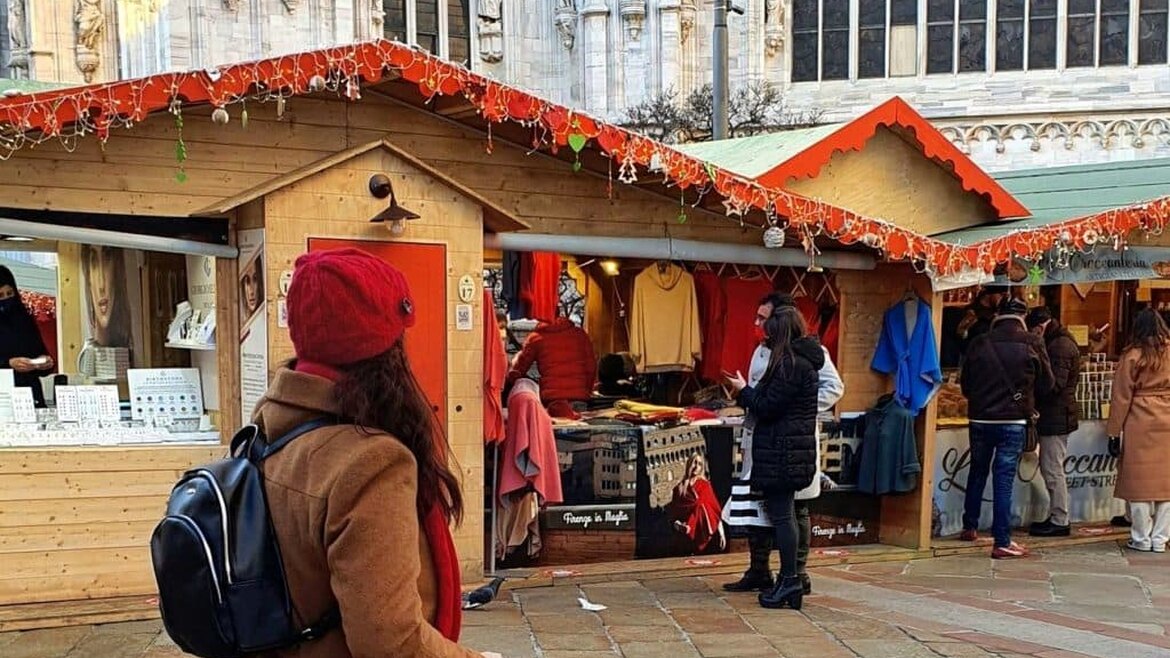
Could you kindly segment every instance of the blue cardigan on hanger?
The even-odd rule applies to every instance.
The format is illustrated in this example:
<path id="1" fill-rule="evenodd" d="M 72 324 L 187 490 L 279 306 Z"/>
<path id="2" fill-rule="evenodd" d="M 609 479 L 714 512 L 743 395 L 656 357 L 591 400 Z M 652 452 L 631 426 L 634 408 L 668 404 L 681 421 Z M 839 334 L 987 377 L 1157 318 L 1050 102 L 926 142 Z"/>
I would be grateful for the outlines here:
<path id="1" fill-rule="evenodd" d="M 896 402 L 916 416 L 931 400 L 941 386 L 943 380 L 933 328 L 931 307 L 918 297 L 897 303 L 885 313 L 880 337 L 871 365 L 872 370 L 894 376 Z M 909 326 L 909 317 L 915 318 L 913 327 Z M 917 305 L 907 309 L 908 304 Z"/>

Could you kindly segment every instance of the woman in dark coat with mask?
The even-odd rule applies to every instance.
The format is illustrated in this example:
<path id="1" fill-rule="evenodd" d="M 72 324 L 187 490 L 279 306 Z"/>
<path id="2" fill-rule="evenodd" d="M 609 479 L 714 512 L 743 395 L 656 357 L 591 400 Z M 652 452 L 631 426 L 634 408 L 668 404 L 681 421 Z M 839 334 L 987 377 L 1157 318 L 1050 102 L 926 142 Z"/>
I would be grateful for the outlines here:
<path id="1" fill-rule="evenodd" d="M 37 407 L 44 407 L 44 397 L 39 377 L 55 368 L 53 360 L 49 355 L 35 321 L 23 303 L 13 273 L 6 267 L 0 265 L 0 367 L 13 369 L 15 385 L 19 387 L 31 387 Z"/>
<path id="2" fill-rule="evenodd" d="M 748 386 L 740 373 L 728 374 L 729 383 L 736 389 L 738 402 L 757 421 L 753 433 L 751 483 L 752 489 L 763 492 L 767 512 L 775 530 L 774 543 L 781 555 L 781 573 L 772 590 L 761 594 L 759 600 L 762 607 L 801 609 L 803 585 L 797 574 L 796 556 L 798 540 L 794 511 L 794 493 L 809 486 L 816 474 L 816 422 L 818 410 L 819 369 L 824 365 L 825 353 L 816 339 L 808 336 L 802 316 L 793 306 L 775 306 L 762 326 L 766 345 L 771 351 L 770 363 L 758 386 Z"/>

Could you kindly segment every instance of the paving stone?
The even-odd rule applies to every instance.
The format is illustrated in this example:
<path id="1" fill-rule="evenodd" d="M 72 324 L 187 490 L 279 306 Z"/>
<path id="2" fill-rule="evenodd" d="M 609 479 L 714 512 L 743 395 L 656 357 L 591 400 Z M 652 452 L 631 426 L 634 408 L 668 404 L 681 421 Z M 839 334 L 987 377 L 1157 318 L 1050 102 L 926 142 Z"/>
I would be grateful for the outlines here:
<path id="1" fill-rule="evenodd" d="M 504 603 L 493 603 L 492 605 L 479 609 L 465 612 L 463 616 L 463 625 L 468 626 L 490 626 L 494 627 L 505 626 L 524 626 L 525 622 L 522 612 L 518 604 Z"/>
<path id="2" fill-rule="evenodd" d="M 773 646 L 786 658 L 856 658 L 856 654 L 842 644 L 826 636 L 816 638 L 785 638 L 772 640 Z"/>
<path id="3" fill-rule="evenodd" d="M 691 640 L 695 647 L 704 658 L 779 658 L 783 655 L 767 640 L 755 634 L 748 633 L 738 634 L 721 634 L 699 634 L 691 636 Z"/>
<path id="4" fill-rule="evenodd" d="M 710 591 L 709 587 L 702 579 L 696 578 L 678 578 L 674 579 L 663 579 L 644 581 L 643 586 L 652 591 L 659 594 L 664 593 L 700 592 Z"/>
<path id="5" fill-rule="evenodd" d="M 709 609 L 713 607 L 729 607 L 719 598 L 714 597 L 711 592 L 665 592 L 657 595 L 658 603 L 663 607 L 671 610 L 678 609 L 696 608 Z M 745 597 L 750 601 L 755 599 Z"/>
<path id="6" fill-rule="evenodd" d="M 601 618 L 591 612 L 583 614 L 531 614 L 525 615 L 533 632 L 580 633 L 591 633 L 600 631 L 602 627 Z"/>
<path id="7" fill-rule="evenodd" d="M 67 653 L 63 655 L 69 658 L 92 658 L 97 655 L 106 658 L 140 658 L 153 641 L 156 635 L 147 633 L 120 633 L 113 629 L 108 629 L 103 633 L 89 633 Z"/>
<path id="8" fill-rule="evenodd" d="M 606 626 L 674 626 L 674 621 L 668 615 L 655 607 L 648 607 L 636 609 L 612 609 L 600 612 L 599 615 Z"/>
<path id="9" fill-rule="evenodd" d="M 1106 600 L 1115 605 L 1147 606 L 1149 601 L 1140 580 L 1133 577 L 1102 574 L 1055 574 L 1052 579 L 1054 591 L 1057 596 L 1069 601 L 1087 601 Z"/>
<path id="10" fill-rule="evenodd" d="M 911 562 L 906 572 L 908 576 L 965 576 L 988 577 L 992 574 L 993 562 L 989 557 L 957 556 Z"/>
<path id="11" fill-rule="evenodd" d="M 548 651 L 543 653 L 543 658 L 611 658 L 620 655 L 612 651 L 599 652 L 591 651 L 561 651 Z M 511 658 L 509 655 L 507 658 Z"/>
<path id="12" fill-rule="evenodd" d="M 4 648 L 3 658 L 59 658 L 67 654 L 90 633 L 90 627 L 74 627 L 72 628 L 34 630 L 19 633 L 16 641 L 9 646 Z"/>
<path id="13" fill-rule="evenodd" d="M 942 656 L 949 658 L 993 658 L 997 654 L 993 654 L 982 648 L 971 644 L 954 641 L 948 642 L 928 642 L 926 646 L 932 651 Z"/>
<path id="14" fill-rule="evenodd" d="M 677 642 L 628 642 L 620 644 L 624 658 L 700 658 L 700 655 L 694 646 L 688 643 Z"/>
<path id="15" fill-rule="evenodd" d="M 609 637 L 603 633 L 590 634 L 578 633 L 543 633 L 539 632 L 535 634 L 536 643 L 542 651 L 556 650 L 575 651 L 612 651 L 612 643 Z"/>
<path id="16" fill-rule="evenodd" d="M 1002 601 L 1037 601 L 1048 602 L 1053 600 L 1053 588 L 1050 580 L 1037 581 L 997 578 L 991 581 L 991 598 Z"/>
<path id="17" fill-rule="evenodd" d="M 686 641 L 686 634 L 675 626 L 608 626 L 605 631 L 619 645 L 624 646 L 628 643 L 649 643 L 653 642 L 672 643 Z"/>
<path id="18" fill-rule="evenodd" d="M 728 612 L 714 611 L 687 610 L 674 612 L 672 616 L 677 624 L 688 634 L 730 634 L 751 633 L 751 628 L 738 616 Z"/>
<path id="19" fill-rule="evenodd" d="M 900 641 L 892 641 L 877 639 L 844 639 L 843 643 L 850 649 L 857 653 L 862 658 L 937 658 L 937 655 L 931 649 L 920 643 L 912 640 Z"/>
<path id="20" fill-rule="evenodd" d="M 166 647 L 150 646 L 140 658 L 190 658 L 190 654 L 185 653 L 177 647 Z"/>
<path id="21" fill-rule="evenodd" d="M 514 628 L 497 628 L 475 627 L 464 629 L 461 639 L 461 643 L 474 650 L 495 652 L 511 658 L 536 658 L 536 653 L 531 635 L 526 631 L 522 632 Z"/>

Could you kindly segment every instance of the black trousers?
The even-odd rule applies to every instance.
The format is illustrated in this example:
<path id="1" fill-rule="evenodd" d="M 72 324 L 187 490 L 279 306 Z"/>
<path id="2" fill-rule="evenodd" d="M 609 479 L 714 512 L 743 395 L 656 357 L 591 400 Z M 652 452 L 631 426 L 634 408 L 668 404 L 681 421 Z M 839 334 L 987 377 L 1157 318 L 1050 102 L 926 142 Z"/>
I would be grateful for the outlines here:
<path id="1" fill-rule="evenodd" d="M 750 561 L 749 571 L 762 574 L 771 572 L 770 561 L 771 552 L 774 548 L 774 532 L 772 528 L 760 527 L 751 527 L 748 532 L 748 538 Z M 797 551 L 796 556 L 797 574 L 803 576 L 807 573 L 807 560 L 810 553 L 811 533 L 810 511 L 808 501 L 804 500 L 796 500 L 794 504 L 798 534 Z"/>
<path id="2" fill-rule="evenodd" d="M 794 490 L 771 490 L 766 493 L 766 509 L 773 526 L 773 540 L 775 548 L 780 552 L 780 578 L 794 578 L 797 574 L 797 556 L 798 536 L 794 503 Z"/>

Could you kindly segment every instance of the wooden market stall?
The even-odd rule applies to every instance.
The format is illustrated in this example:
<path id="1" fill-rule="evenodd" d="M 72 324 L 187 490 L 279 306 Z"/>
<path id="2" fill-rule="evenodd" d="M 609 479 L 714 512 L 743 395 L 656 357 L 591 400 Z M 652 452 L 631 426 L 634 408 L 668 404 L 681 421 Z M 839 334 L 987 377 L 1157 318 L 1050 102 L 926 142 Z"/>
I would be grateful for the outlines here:
<path id="1" fill-rule="evenodd" d="M 987 277 L 982 285 L 1023 297 L 1030 306 L 1046 306 L 1077 341 L 1084 355 L 1076 395 L 1080 420 L 1078 430 L 1069 436 L 1065 466 L 1070 492 L 1069 514 L 1073 527 L 1070 538 L 1024 538 L 1032 545 L 1116 539 L 1125 529 L 1108 527 L 1111 518 L 1124 513 L 1124 502 L 1113 497 L 1119 461 L 1107 454 L 1105 422 L 1108 416 L 1113 364 L 1128 340 L 1132 319 L 1142 307 L 1169 310 L 1166 278 L 1170 271 L 1170 243 L 1164 235 L 1133 235 L 1106 227 L 1138 209 L 1159 212 L 1157 204 L 1144 204 L 1164 197 L 1170 189 L 1170 159 L 1152 160 L 1001 172 L 995 177 L 1033 212 L 1026 220 L 971 228 L 941 235 L 944 240 L 967 243 L 1009 239 L 1030 230 L 1047 232 L 1050 237 L 1037 241 L 1041 246 L 1056 244 L 1039 257 L 1017 257 Z M 967 423 L 964 400 L 952 391 L 942 405 L 936 465 L 940 475 L 934 490 L 936 548 L 950 552 L 964 550 L 963 544 L 952 539 L 958 533 L 962 491 L 956 486 L 963 478 Z M 1021 526 L 1047 518 L 1048 502 L 1035 455 L 1024 455 L 1013 496 L 1013 515 Z M 979 289 L 944 283 L 946 342 L 954 343 L 955 328 Z M 1075 234 L 1090 234 L 1089 244 L 1073 245 Z M 1124 238 L 1115 244 L 1110 235 Z"/>
<path id="2" fill-rule="evenodd" d="M 666 242 L 669 260 L 686 261 L 674 250 L 692 243 L 756 254 L 764 266 L 831 271 L 840 290 L 842 359 L 851 409 L 863 409 L 888 385 L 868 370 L 885 310 L 911 287 L 929 300 L 928 280 L 903 263 L 863 274 L 847 267 L 872 268 L 877 249 L 889 261 L 913 260 L 939 274 L 995 264 L 990 256 L 868 215 L 919 222 L 921 208 L 885 194 L 868 207 L 862 197 L 848 210 L 783 189 L 761 186 L 713 164 L 482 77 L 399 43 L 378 41 L 199 71 L 0 99 L 1 146 L 13 152 L 0 171 L 0 231 L 45 238 L 62 212 L 84 219 L 82 229 L 118 219 L 117 232 L 138 236 L 181 225 L 187 234 L 170 237 L 228 248 L 213 264 L 218 405 L 214 423 L 223 437 L 240 425 L 274 369 L 291 354 L 282 311 L 293 260 L 307 250 L 354 243 L 403 265 L 413 286 L 431 299 L 419 311 L 428 329 L 407 339 L 463 474 L 466 499 L 481 500 L 485 483 L 483 437 L 484 243 L 516 236 L 545 239 L 544 250 L 585 256 L 584 237 Z M 178 472 L 223 450 L 213 446 L 136 446 L 114 445 L 63 448 L 51 445 L 0 448 L 0 561 L 0 629 L 151 615 L 153 586 L 145 538 Z M 880 541 L 920 555 L 929 543 L 930 500 L 917 493 L 883 499 Z M 484 573 L 484 519 L 471 515 L 455 535 L 467 580 Z M 951 179 L 947 185 L 915 182 L 941 206 L 948 199 L 977 208 L 980 219 L 1000 218 L 1006 210 L 966 193 Z M 60 288 L 81 287 L 67 247 L 63 247 Z M 830 154 L 824 170 L 857 171 L 852 154 Z M 381 222 L 394 204 L 419 218 Z M 79 349 L 82 338 L 62 332 L 62 354 Z M 893 142 L 873 152 L 910 162 Z M 929 432 L 919 433 L 919 452 L 929 451 Z M 678 559 L 655 568 L 693 568 Z M 929 407 L 920 426 L 929 427 L 935 411 Z M 937 331 L 939 304 L 931 305 Z"/>

